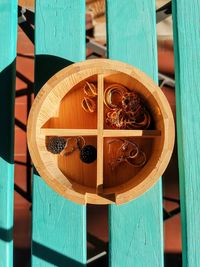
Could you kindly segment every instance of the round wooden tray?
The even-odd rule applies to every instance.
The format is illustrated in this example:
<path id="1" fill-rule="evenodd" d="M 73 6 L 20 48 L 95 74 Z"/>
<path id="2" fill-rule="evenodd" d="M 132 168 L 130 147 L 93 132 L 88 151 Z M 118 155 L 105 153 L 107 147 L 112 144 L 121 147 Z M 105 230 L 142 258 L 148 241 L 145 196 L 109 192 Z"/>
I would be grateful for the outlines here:
<path id="1" fill-rule="evenodd" d="M 53 76 L 43 87 L 35 99 L 29 115 L 27 132 L 28 138 L 28 145 L 32 160 L 38 172 L 41 176 L 53 190 L 72 201 L 79 203 L 107 204 L 112 203 L 121 204 L 129 201 L 141 195 L 154 185 L 166 168 L 170 159 L 173 150 L 175 130 L 173 116 L 169 105 L 164 95 L 158 86 L 147 76 L 142 72 L 135 68 L 122 62 L 105 59 L 96 59 L 74 64 L 62 70 Z M 112 129 L 107 126 L 105 120 L 107 109 L 104 103 L 104 91 L 107 86 L 115 83 L 120 84 L 139 94 L 147 106 L 152 118 L 153 122 L 147 130 L 142 130 Z M 83 163 L 80 159 L 80 152 L 78 149 L 68 156 L 56 155 L 48 151 L 46 146 L 48 139 L 54 136 L 69 137 L 84 137 L 86 144 L 91 144 L 97 148 L 97 160 L 90 164 Z M 139 168 L 123 162 L 113 169 L 110 165 L 110 157 L 109 144 L 115 139 L 128 140 L 137 144 L 146 155 L 147 160 L 145 165 Z M 85 112 L 81 106 L 81 102 L 84 97 L 84 92 L 83 88 L 86 82 L 93 83 L 97 88 L 97 108 L 95 112 L 91 113 Z M 114 149 L 117 150 L 117 141 Z"/>

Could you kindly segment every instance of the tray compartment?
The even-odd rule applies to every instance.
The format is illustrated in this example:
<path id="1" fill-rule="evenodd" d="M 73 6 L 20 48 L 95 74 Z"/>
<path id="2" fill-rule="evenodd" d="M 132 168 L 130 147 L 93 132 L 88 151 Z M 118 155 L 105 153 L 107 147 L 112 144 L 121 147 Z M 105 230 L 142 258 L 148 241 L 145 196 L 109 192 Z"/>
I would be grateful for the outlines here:
<path id="1" fill-rule="evenodd" d="M 115 84 L 118 84 L 125 87 L 130 91 L 133 91 L 138 94 L 149 113 L 151 118 L 151 122 L 148 128 L 146 129 L 153 130 L 158 130 L 163 129 L 163 124 L 162 122 L 163 120 L 160 109 L 158 105 L 157 101 L 154 95 L 151 94 L 145 86 L 135 79 L 126 74 L 119 72 L 104 77 L 104 93 L 108 86 Z M 119 130 L 119 128 L 113 127 L 106 123 L 107 113 L 111 111 L 104 103 L 104 129 L 110 129 Z M 116 94 L 113 94 L 113 103 L 118 104 L 120 104 L 121 97 L 118 93 L 114 93 Z M 128 130 L 132 130 L 134 129 L 130 129 Z"/>
<path id="2" fill-rule="evenodd" d="M 104 140 L 104 171 L 103 175 L 104 179 L 104 190 L 109 188 L 112 193 L 112 187 L 120 186 L 127 182 L 132 181 L 135 186 L 144 179 L 146 174 L 152 170 L 153 170 L 155 164 L 158 160 L 160 156 L 161 143 L 160 140 L 161 137 L 105 137 Z M 119 161 L 120 156 L 124 155 L 126 156 L 128 152 L 123 152 L 121 148 L 124 141 L 136 143 L 140 151 L 144 152 L 146 156 L 146 160 L 145 164 L 140 167 L 136 167 L 125 161 Z M 140 158 L 132 159 L 132 163 L 142 162 L 141 156 Z M 133 148 L 130 144 L 129 150 Z"/>
<path id="3" fill-rule="evenodd" d="M 96 129 L 97 127 L 97 112 L 98 108 L 97 97 L 92 98 L 92 100 L 95 104 L 97 109 L 93 112 L 86 112 L 82 107 L 82 100 L 87 96 L 84 92 L 84 87 L 86 83 L 86 82 L 94 84 L 97 89 L 97 75 L 94 75 L 80 82 L 71 89 L 64 97 L 59 104 L 57 115 L 54 117 L 49 119 L 43 126 L 43 128 L 56 128 L 79 129 Z"/>
<path id="4" fill-rule="evenodd" d="M 58 167 L 61 171 L 71 182 L 75 182 L 78 184 L 94 188 L 96 187 L 97 171 L 97 160 L 89 164 L 83 163 L 80 159 L 80 150 L 76 149 L 74 152 L 69 155 L 66 156 L 58 155 L 57 159 L 57 163 Z M 84 138 L 87 145 L 89 144 L 95 146 L 93 147 L 97 148 L 97 137 L 95 136 L 85 136 Z"/>

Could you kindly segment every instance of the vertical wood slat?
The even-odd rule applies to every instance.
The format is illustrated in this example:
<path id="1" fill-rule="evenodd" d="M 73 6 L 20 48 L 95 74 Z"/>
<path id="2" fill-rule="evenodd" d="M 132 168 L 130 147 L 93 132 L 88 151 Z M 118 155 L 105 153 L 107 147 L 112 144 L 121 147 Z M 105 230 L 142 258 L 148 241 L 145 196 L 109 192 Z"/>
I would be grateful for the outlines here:
<path id="1" fill-rule="evenodd" d="M 189 267 L 200 266 L 200 255 L 199 251 L 200 245 L 200 232 L 199 228 L 200 222 L 200 215 L 199 211 L 200 201 L 200 143 L 198 139 L 200 135 L 200 124 L 199 120 L 200 104 L 200 88 L 199 84 L 200 62 L 200 55 L 199 51 L 200 43 L 199 22 L 200 12 L 200 2 L 196 0 L 187 1 L 187 0 L 180 1 L 174 0 L 173 5 L 174 42 L 175 50 L 175 66 L 176 88 L 176 101 L 177 123 L 178 154 L 179 164 L 180 190 L 181 206 L 182 228 L 183 265 Z"/>
<path id="2" fill-rule="evenodd" d="M 33 218 L 32 241 L 32 266 L 42 266 L 46 267 L 51 266 L 61 266 L 80 267 L 85 266 L 86 260 L 86 207 L 71 202 L 61 197 L 45 184 L 41 178 L 35 173 L 33 184 Z M 42 0 L 36 0 L 35 43 L 35 85 L 36 83 L 35 92 L 38 92 L 42 85 L 57 71 L 73 62 L 80 61 L 85 59 L 85 0 L 79 0 L 72 1 L 68 0 L 54 0 L 50 1 Z"/>
<path id="3" fill-rule="evenodd" d="M 15 85 L 15 76 L 16 70 L 15 66 L 16 52 L 17 26 L 17 0 L 2 0 L 0 3 L 0 72 L 0 126 L 1 130 L 0 147 L 0 266 L 9 267 L 13 267 L 13 205 L 14 183 L 14 107 Z"/>
<path id="4" fill-rule="evenodd" d="M 145 266 L 154 267 L 163 267 L 163 227 L 162 204 L 162 197 L 161 180 L 153 188 L 139 198 L 121 206 L 111 205 L 109 209 L 110 243 L 109 259 L 111 267 L 141 267 Z M 109 58 L 123 61 L 133 65 L 144 71 L 157 82 L 157 54 L 156 39 L 155 4 L 153 0 L 148 1 L 144 0 L 139 1 L 135 0 L 129 0 L 125 1 L 117 0 L 107 0 L 107 29 L 108 51 Z"/>

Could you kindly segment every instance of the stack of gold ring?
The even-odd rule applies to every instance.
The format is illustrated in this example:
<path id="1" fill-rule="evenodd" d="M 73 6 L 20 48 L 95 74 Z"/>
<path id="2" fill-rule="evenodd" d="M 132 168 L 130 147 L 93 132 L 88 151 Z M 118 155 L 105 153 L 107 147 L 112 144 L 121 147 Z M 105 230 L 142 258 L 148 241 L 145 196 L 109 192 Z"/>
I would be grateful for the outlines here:
<path id="1" fill-rule="evenodd" d="M 120 142 L 122 143 L 118 150 L 116 151 L 116 155 L 113 159 L 111 156 L 110 163 L 109 161 L 112 170 L 114 170 L 120 163 L 125 162 L 133 166 L 134 167 L 141 167 L 145 165 L 147 160 L 146 158 L 146 154 L 142 151 L 136 143 L 126 139 L 114 139 L 108 143 L 109 147 L 109 154 L 111 154 L 110 148 L 111 144 L 118 142 Z"/>
<path id="2" fill-rule="evenodd" d="M 127 88 L 119 84 L 112 84 L 105 89 L 104 96 L 104 102 L 106 106 L 110 111 L 106 114 L 106 122 L 109 126 L 118 128 L 127 129 L 146 129 L 149 127 L 151 120 L 150 114 L 145 107 L 141 99 L 138 94 L 133 91 L 128 90 Z"/>
<path id="3" fill-rule="evenodd" d="M 92 83 L 86 82 L 83 89 L 84 91 L 85 96 L 82 101 L 81 105 L 83 109 L 87 112 L 92 113 L 96 111 L 96 102 L 97 90 L 96 86 Z"/>

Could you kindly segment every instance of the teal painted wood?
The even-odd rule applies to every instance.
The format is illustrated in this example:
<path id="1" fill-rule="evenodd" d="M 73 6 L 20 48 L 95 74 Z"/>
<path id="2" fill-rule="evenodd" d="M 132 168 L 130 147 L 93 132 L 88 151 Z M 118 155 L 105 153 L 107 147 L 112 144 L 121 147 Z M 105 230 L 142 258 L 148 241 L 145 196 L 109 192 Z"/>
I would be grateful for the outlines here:
<path id="1" fill-rule="evenodd" d="M 181 206 L 182 228 L 183 265 L 183 266 L 192 267 L 200 266 L 200 232 L 199 228 L 200 222 L 200 214 L 199 210 L 200 204 L 200 163 L 200 144 L 199 140 L 200 132 L 199 114 L 200 108 L 200 95 L 199 84 L 200 62 L 200 55 L 199 51 L 200 43 L 199 25 L 200 11 L 200 2 L 197 0 L 192 0 L 190 1 L 184 0 L 182 1 L 173 1 L 174 40 L 175 42 L 175 60 L 176 92 L 177 129 L 178 147 L 179 171 Z"/>
<path id="2" fill-rule="evenodd" d="M 61 197 L 45 184 L 45 182 L 35 173 L 33 184 L 33 212 L 32 247 L 32 266 L 38 266 L 43 267 L 53 266 L 80 267 L 85 266 L 86 260 L 86 206 L 79 205 L 71 202 Z M 65 66 L 69 65 L 73 61 L 80 61 L 85 59 L 85 0 L 79 0 L 72 1 L 68 0 L 54 0 L 50 1 L 44 0 L 36 0 L 35 43 L 35 92 L 37 92 L 50 76 Z"/>
<path id="3" fill-rule="evenodd" d="M 15 85 L 15 69 L 16 47 L 17 25 L 17 0 L 1 0 L 0 3 L 0 72 L 0 123 L 1 127 L 0 150 L 0 266 L 7 267 L 13 267 L 13 205 L 14 183 L 14 107 Z"/>
<path id="4" fill-rule="evenodd" d="M 163 231 L 162 200 L 161 181 L 159 181 L 152 189 L 139 198 L 121 206 L 111 205 L 109 209 L 110 242 L 109 261 L 111 267 L 141 267 L 145 266 L 154 267 L 163 267 Z M 125 1 L 117 0 L 107 0 L 107 24 L 108 54 L 109 58 L 123 61 L 133 65 L 141 69 L 157 81 L 157 53 L 156 40 L 155 17 L 155 4 L 153 0 L 148 1 L 144 0 L 139 1 L 135 0 L 129 0 Z"/>

